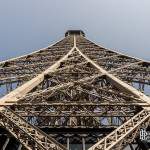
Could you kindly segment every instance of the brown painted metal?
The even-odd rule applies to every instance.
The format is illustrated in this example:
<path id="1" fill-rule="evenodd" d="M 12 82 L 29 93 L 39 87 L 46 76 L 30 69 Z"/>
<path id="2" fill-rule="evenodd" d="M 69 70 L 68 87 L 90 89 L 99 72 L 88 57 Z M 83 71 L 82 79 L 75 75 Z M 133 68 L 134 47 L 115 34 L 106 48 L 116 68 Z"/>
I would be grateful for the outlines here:
<path id="1" fill-rule="evenodd" d="M 149 93 L 146 93 L 147 86 L 150 86 L 150 63 L 139 59 L 124 55 L 97 45 L 85 38 L 85 34 L 81 30 L 71 31 L 66 32 L 65 38 L 51 46 L 35 52 L 28 55 L 5 61 L 0 63 L 0 86 L 7 92 L 1 94 L 5 95 L 0 100 L 0 122 L 14 137 L 18 139 L 23 146 L 28 149 L 68 149 L 38 128 L 50 128 L 81 129 L 79 128 L 88 129 L 93 128 L 97 129 L 110 128 L 114 127 L 114 131 L 105 137 L 105 133 L 99 140 L 101 140 L 89 149 L 92 150 L 97 150 L 114 149 L 118 144 L 121 150 L 122 146 L 130 143 L 138 136 L 139 132 L 137 132 L 142 125 L 149 126 L 149 116 L 150 102 Z M 86 143 L 84 135 L 80 141 Z M 130 135 L 130 141 L 127 142 L 127 139 Z M 114 119 L 119 123 L 114 123 Z M 104 123 L 106 120 L 107 124 Z"/>

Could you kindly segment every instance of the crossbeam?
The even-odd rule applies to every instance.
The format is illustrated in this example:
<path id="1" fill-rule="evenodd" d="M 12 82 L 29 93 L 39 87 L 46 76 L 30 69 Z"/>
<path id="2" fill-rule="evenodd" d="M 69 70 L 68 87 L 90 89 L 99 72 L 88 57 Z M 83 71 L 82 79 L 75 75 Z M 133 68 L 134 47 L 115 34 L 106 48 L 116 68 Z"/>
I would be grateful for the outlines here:
<path id="1" fill-rule="evenodd" d="M 31 125 L 11 110 L 4 107 L 0 107 L 0 112 L 1 116 L 0 118 L 1 122 L 0 123 L 7 128 L 8 131 L 18 139 L 19 139 L 22 144 L 29 150 L 32 150 L 36 148 L 40 150 L 43 149 L 43 150 L 52 149 L 56 149 L 60 150 L 67 149 L 61 145 L 51 138 L 41 131 L 36 128 L 35 126 Z M 13 103 L 18 101 L 20 97 L 26 96 L 25 95 L 25 94 L 32 90 L 35 87 L 41 83 L 44 79 L 45 75 L 56 70 L 56 68 L 58 68 L 61 62 L 68 58 L 68 57 L 72 52 L 74 50 L 74 46 L 67 54 L 51 66 L 46 70 L 31 80 L 27 82 L 7 95 L 0 99 L 0 105 L 6 106 L 5 105 L 6 101 L 12 101 Z M 16 132 L 15 128 L 14 127 L 18 128 L 18 131 Z M 29 142 L 32 141 L 31 143 Z M 43 141 L 44 139 L 44 143 Z"/>
<path id="2" fill-rule="evenodd" d="M 142 124 L 145 123 L 149 123 L 150 121 L 150 112 L 146 111 L 147 110 L 143 110 L 137 114 L 115 130 L 109 134 L 104 138 L 98 142 L 93 146 L 88 149 L 89 150 L 109 150 L 111 149 L 122 140 L 127 136 L 133 132 L 136 128 L 140 126 L 142 127 Z"/>
<path id="3" fill-rule="evenodd" d="M 139 98 L 148 104 L 150 104 L 150 98 L 137 90 L 133 87 L 122 81 L 111 74 L 102 68 L 85 55 L 82 53 L 78 47 L 76 47 L 76 48 L 83 57 L 89 62 L 93 65 L 101 72 L 107 76 L 108 80 L 110 80 L 110 82 L 118 88 L 128 93 L 132 94 L 138 98 Z M 119 127 L 116 133 L 112 132 L 110 135 L 107 136 L 108 140 L 108 144 L 104 138 L 102 141 L 101 143 L 101 141 L 97 143 L 88 150 L 98 150 L 96 149 L 103 150 L 107 150 L 114 146 L 118 143 L 120 139 L 117 137 L 117 132 L 118 132 L 122 135 L 118 135 L 122 140 L 124 138 L 127 133 L 128 136 L 129 132 L 126 132 L 127 130 L 126 128 L 123 130 L 122 131 Z M 145 110 L 144 110 L 136 116 L 132 117 L 130 121 L 132 125 L 133 126 L 129 126 L 128 129 L 131 132 L 133 132 L 134 129 L 141 124 L 147 119 L 149 119 L 150 116 L 149 113 L 146 113 L 146 109 L 147 110 L 150 110 L 150 108 L 148 107 L 146 108 L 144 107 Z M 136 121 L 136 120 L 136 118 L 139 118 L 137 119 L 138 120 L 142 121 L 139 123 L 135 122 L 135 123 L 133 121 Z M 111 134 L 112 134 L 113 136 L 115 133 L 115 137 L 111 137 Z M 112 141 L 113 142 L 109 141 L 111 138 Z M 141 119 L 143 115 L 143 119 L 141 120 Z M 126 125 L 126 123 L 122 125 Z M 135 118 L 135 120 L 133 119 Z M 125 130 L 125 132 L 123 132 L 124 131 Z M 114 141 L 115 139 L 115 143 Z M 104 141 L 104 145 L 103 143 Z"/>
<path id="4" fill-rule="evenodd" d="M 0 112 L 1 117 L 0 118 L 0 124 L 2 125 L 15 137 L 29 150 L 31 150 L 35 149 L 35 147 L 39 150 L 46 150 L 51 149 L 62 150 L 66 150 L 65 147 L 64 147 L 46 134 L 34 126 L 30 124 L 25 120 L 19 116 L 14 112 L 12 110 L 5 107 Z"/>
<path id="5" fill-rule="evenodd" d="M 143 84 L 146 84 L 149 79 L 149 75 L 147 72 L 149 69 L 149 64 L 142 60 L 127 56 L 104 48 L 97 45 L 78 35 L 74 35 L 72 45 L 71 47 L 71 41 L 66 41 L 70 37 L 68 34 L 67 38 L 60 43 L 42 50 L 35 53 L 4 62 L 0 63 L 0 67 L 1 77 L 0 81 L 2 86 L 6 84 L 6 87 L 14 82 L 21 80 L 30 80 L 0 99 L 0 124 L 3 126 L 29 150 L 35 149 L 40 150 L 46 150 L 50 149 L 55 150 L 62 150 L 67 149 L 49 136 L 36 127 L 54 127 L 55 125 L 59 128 L 62 126 L 66 128 L 103 127 L 102 119 L 107 119 L 109 126 L 113 126 L 115 128 L 121 124 L 123 124 L 118 128 L 94 145 L 88 150 L 107 150 L 116 148 L 117 144 L 122 145 L 131 136 L 130 142 L 138 135 L 137 131 L 142 126 L 147 126 L 150 121 L 150 97 L 149 97 L 132 87 L 128 81 L 132 76 L 128 73 L 128 67 L 132 73 L 136 67 L 136 72 L 132 74 L 134 76 L 133 81 L 140 81 L 145 80 Z M 118 124 L 113 124 L 113 120 L 115 117 L 119 120 Z M 128 78 L 127 83 L 116 77 L 124 78 L 123 77 Z M 135 77 L 136 73 L 141 74 L 143 75 Z M 134 136 L 130 135 L 134 132 Z"/>

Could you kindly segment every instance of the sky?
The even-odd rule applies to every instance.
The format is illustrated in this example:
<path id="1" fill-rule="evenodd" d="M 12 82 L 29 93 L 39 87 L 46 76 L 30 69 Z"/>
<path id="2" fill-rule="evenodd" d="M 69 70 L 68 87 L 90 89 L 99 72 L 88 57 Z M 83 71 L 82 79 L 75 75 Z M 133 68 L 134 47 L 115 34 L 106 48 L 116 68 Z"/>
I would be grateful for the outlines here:
<path id="1" fill-rule="evenodd" d="M 81 29 L 86 33 L 86 37 L 91 40 L 98 44 L 102 45 L 105 47 L 110 48 L 129 55 L 134 56 L 150 61 L 150 0 L 0 0 L 0 60 L 3 60 L 28 53 L 39 49 L 47 46 L 55 42 L 63 37 L 66 30 L 71 29 Z"/>

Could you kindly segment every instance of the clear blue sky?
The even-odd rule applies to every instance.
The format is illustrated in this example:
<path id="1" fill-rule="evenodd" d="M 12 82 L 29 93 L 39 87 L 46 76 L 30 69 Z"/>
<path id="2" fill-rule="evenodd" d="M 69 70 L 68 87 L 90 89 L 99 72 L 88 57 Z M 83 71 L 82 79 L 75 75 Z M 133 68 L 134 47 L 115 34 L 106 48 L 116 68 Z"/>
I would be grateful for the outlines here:
<path id="1" fill-rule="evenodd" d="M 58 40 L 64 36 L 64 32 L 69 29 L 82 29 L 86 34 L 88 38 L 106 47 L 116 49 L 121 52 L 148 60 L 150 60 L 150 0 L 0 0 L 0 61 L 12 57 L 22 55 L 46 46 Z"/>

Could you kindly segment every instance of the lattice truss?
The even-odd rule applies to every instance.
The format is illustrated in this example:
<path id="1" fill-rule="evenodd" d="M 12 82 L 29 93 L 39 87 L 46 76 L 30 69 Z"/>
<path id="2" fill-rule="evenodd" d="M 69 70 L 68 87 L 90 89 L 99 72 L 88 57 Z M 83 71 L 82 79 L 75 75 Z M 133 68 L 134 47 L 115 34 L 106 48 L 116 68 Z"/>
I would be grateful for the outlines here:
<path id="1" fill-rule="evenodd" d="M 0 103 L 0 124 L 14 137 L 19 141 L 18 150 L 21 149 L 35 150 L 46 150 L 50 149 L 57 150 L 63 150 L 70 149 L 67 138 L 56 134 L 49 134 L 41 130 L 46 128 L 51 130 L 54 129 L 68 128 L 73 129 L 104 129 L 110 131 L 106 133 L 95 134 L 91 139 L 89 134 L 83 140 L 84 143 L 92 141 L 94 146 L 90 146 L 89 150 L 104 150 L 115 149 L 119 150 L 123 149 L 129 144 L 133 143 L 139 136 L 139 129 L 143 127 L 148 127 L 150 119 L 150 100 L 149 96 L 150 84 L 150 63 L 142 60 L 124 55 L 97 45 L 85 38 L 83 34 L 76 32 L 69 32 L 65 38 L 53 45 L 35 52 L 28 55 L 8 60 L 0 63 L 0 92 L 1 96 Z M 86 150 L 86 146 L 83 146 L 82 150 Z M 5 143 L 5 146 L 8 142 L 8 139 Z"/>

